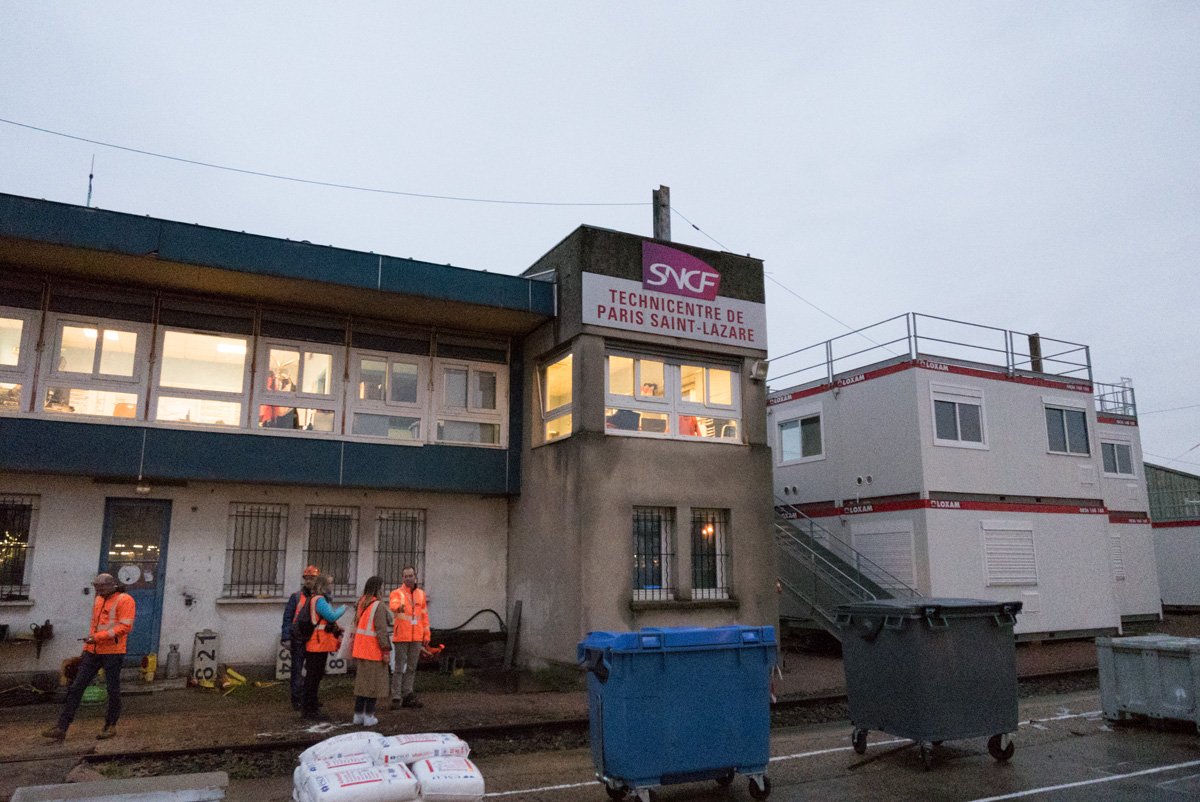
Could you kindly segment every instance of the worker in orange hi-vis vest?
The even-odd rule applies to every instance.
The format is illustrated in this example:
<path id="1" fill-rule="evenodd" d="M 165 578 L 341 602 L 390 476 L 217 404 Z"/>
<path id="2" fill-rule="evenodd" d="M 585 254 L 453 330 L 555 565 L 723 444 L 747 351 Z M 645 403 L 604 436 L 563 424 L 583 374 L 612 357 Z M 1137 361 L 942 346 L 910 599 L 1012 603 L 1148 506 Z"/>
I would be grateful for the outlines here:
<path id="1" fill-rule="evenodd" d="M 429 646 L 430 634 L 426 594 L 417 585 L 417 574 L 414 566 L 405 566 L 402 576 L 403 584 L 389 595 L 389 607 L 394 615 L 393 643 L 394 667 L 391 685 L 391 709 L 424 707 L 414 693 L 415 676 L 422 647 Z"/>
<path id="2" fill-rule="evenodd" d="M 134 624 L 136 604 L 131 596 L 119 590 L 111 574 L 98 574 L 93 582 L 96 597 L 94 603 L 88 636 L 84 640 L 84 650 L 80 667 L 68 691 L 66 702 L 56 725 L 44 731 L 42 736 L 60 741 L 64 740 L 82 699 L 84 691 L 100 670 L 104 670 L 107 688 L 108 708 L 103 730 L 97 735 L 98 740 L 112 738 L 116 733 L 115 728 L 121 709 L 120 675 L 126 652 L 127 637 Z"/>

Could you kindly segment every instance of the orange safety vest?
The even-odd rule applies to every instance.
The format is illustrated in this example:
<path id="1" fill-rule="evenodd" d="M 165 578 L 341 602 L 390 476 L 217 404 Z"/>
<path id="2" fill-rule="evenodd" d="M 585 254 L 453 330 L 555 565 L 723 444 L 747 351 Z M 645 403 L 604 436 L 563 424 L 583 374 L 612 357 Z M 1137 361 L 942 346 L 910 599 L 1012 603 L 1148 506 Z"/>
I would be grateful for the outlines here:
<path id="1" fill-rule="evenodd" d="M 311 619 L 314 626 L 314 632 L 306 644 L 306 652 L 333 652 L 338 649 L 339 643 L 332 633 L 327 630 L 327 620 L 317 612 L 316 603 L 318 597 L 314 596 L 310 598 Z"/>
<path id="2" fill-rule="evenodd" d="M 380 601 L 376 599 L 360 613 L 353 643 L 352 656 L 357 659 L 380 661 L 385 659 L 377 637 L 374 621 L 374 616 Z"/>
<path id="3" fill-rule="evenodd" d="M 85 644 L 84 650 L 98 654 L 126 654 L 127 636 L 134 624 L 136 607 L 133 597 L 125 593 L 118 592 L 111 595 L 106 599 L 99 596 L 95 599 L 89 635 L 97 641 L 93 644 Z"/>
<path id="4" fill-rule="evenodd" d="M 416 588 L 410 593 L 406 585 L 402 585 L 390 594 L 389 605 L 395 616 L 392 642 L 411 642 L 428 640 L 430 634 L 426 595 L 422 589 Z"/>

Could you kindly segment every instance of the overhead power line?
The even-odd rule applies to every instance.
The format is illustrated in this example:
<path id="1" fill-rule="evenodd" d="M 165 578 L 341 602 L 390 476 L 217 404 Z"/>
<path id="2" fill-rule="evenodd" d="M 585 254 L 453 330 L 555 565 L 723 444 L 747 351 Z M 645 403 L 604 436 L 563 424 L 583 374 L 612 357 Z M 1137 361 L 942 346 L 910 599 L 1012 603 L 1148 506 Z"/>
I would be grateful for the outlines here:
<path id="1" fill-rule="evenodd" d="M 1196 408 L 1200 408 L 1200 404 L 1192 404 L 1194 405 L 1189 405 L 1171 408 L 1147 411 L 1138 411 L 1138 416 L 1176 411 Z"/>
<path id="2" fill-rule="evenodd" d="M 297 183 L 370 193 L 438 200 L 495 204 L 564 207 L 622 207 L 649 206 L 651 202 L 570 202 L 536 201 L 453 196 L 370 187 L 310 179 L 228 166 L 160 153 L 97 140 L 31 125 L 11 120 L 0 118 L 1 123 L 94 145 L 156 158 L 229 172 Z"/>

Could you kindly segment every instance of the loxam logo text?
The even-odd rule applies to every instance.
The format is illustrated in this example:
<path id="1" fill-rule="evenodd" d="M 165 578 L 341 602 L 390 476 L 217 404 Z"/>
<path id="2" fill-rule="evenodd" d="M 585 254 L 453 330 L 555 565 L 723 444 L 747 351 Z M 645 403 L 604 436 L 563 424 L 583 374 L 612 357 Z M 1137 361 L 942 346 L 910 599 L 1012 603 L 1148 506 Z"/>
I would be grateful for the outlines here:
<path id="1" fill-rule="evenodd" d="M 716 299 L 721 276 L 715 269 L 692 255 L 657 243 L 643 242 L 643 265 L 642 284 L 644 289 L 712 301 Z"/>

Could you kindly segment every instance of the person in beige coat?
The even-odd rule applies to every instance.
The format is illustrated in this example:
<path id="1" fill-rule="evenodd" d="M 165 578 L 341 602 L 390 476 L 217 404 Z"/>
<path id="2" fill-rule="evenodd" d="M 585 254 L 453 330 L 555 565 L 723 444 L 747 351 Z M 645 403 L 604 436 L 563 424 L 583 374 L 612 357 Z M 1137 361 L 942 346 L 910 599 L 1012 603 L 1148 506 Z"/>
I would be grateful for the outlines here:
<path id="1" fill-rule="evenodd" d="M 356 606 L 356 623 L 352 653 L 356 661 L 355 700 L 354 724 L 373 726 L 378 723 L 375 713 L 377 699 L 386 699 L 390 693 L 389 661 L 391 648 L 392 614 L 387 603 L 381 603 L 379 598 L 382 582 L 381 576 L 372 576 L 366 581 L 362 595 Z"/>

